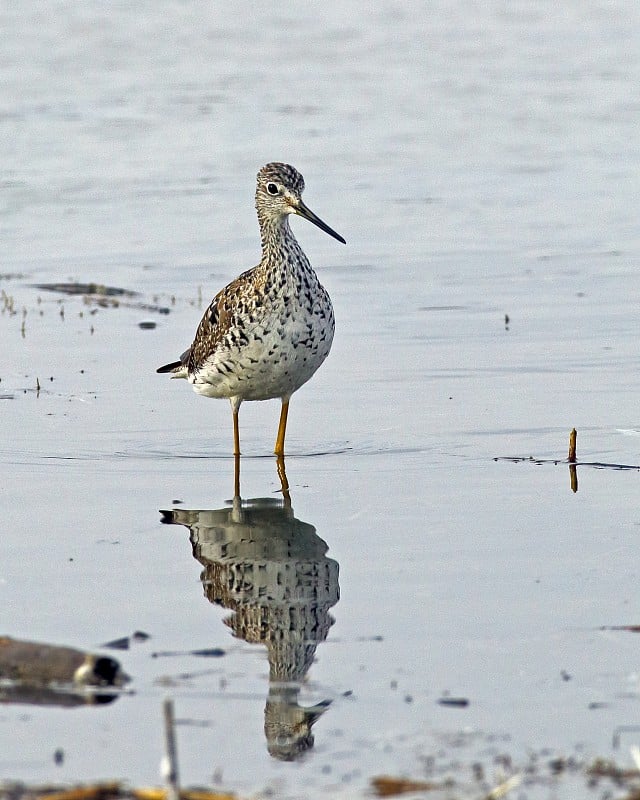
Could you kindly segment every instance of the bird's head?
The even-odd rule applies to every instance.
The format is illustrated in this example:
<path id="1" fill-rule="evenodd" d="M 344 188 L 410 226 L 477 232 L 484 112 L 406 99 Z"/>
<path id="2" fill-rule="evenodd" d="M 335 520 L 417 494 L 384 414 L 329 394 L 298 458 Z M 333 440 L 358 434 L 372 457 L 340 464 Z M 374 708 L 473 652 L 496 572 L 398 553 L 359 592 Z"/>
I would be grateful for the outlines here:
<path id="1" fill-rule="evenodd" d="M 293 167 L 287 164 L 278 162 L 273 162 L 264 166 L 257 175 L 256 204 L 258 215 L 261 220 L 269 220 L 278 219 L 293 214 L 303 217 L 342 243 L 346 243 L 343 237 L 333 230 L 308 208 L 302 200 L 302 195 L 305 185 L 302 175 Z"/>

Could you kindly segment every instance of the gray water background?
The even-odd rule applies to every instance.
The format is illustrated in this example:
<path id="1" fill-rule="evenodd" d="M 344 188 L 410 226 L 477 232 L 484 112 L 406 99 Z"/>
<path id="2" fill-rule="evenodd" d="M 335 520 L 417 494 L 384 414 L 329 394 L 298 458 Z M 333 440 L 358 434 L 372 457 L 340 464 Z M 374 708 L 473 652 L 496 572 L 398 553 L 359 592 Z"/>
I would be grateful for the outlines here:
<path id="1" fill-rule="evenodd" d="M 599 628 L 639 622 L 637 534 L 640 521 L 638 472 L 579 467 L 579 492 L 571 493 L 566 465 L 495 462 L 502 455 L 562 460 L 573 425 L 584 461 L 639 464 L 638 252 L 640 6 L 631 2 L 484 2 L 285 4 L 145 2 L 104 4 L 90 1 L 7 4 L 0 10 L 0 228 L 3 255 L 1 288 L 14 299 L 17 315 L 2 314 L 0 485 L 3 531 L 0 547 L 0 633 L 91 648 L 140 628 L 153 639 L 119 656 L 134 680 L 135 694 L 99 709 L 0 708 L 0 777 L 61 782 L 113 777 L 156 783 L 162 743 L 160 703 L 168 688 L 176 699 L 181 772 L 186 783 L 210 783 L 214 774 L 239 794 L 271 789 L 280 797 L 359 796 L 371 775 L 384 772 L 423 776 L 428 756 L 464 771 L 477 759 L 488 767 L 502 750 L 521 760 L 541 751 L 590 757 L 610 753 L 616 728 L 637 723 L 640 693 L 635 636 Z M 208 297 L 259 257 L 253 202 L 255 171 L 270 159 L 291 162 L 306 176 L 308 205 L 348 240 L 346 248 L 300 220 L 292 225 L 334 300 L 338 327 L 332 355 L 313 380 L 292 399 L 287 465 L 296 517 L 314 526 L 340 567 L 340 602 L 330 610 L 336 621 L 309 672 L 302 702 L 334 701 L 315 727 L 316 746 L 302 762 L 285 765 L 268 756 L 263 729 L 267 665 L 263 648 L 238 642 L 221 622 L 229 613 L 206 602 L 185 530 L 160 526 L 158 511 L 179 499 L 187 509 L 222 508 L 232 492 L 231 421 L 227 403 L 207 402 L 153 371 L 186 348 Z M 242 406 L 243 497 L 277 496 L 277 477 L 271 457 L 278 412 L 276 402 Z M 138 291 L 145 302 L 170 306 L 169 316 L 127 307 L 92 311 L 79 299 L 42 293 L 31 284 L 65 280 L 94 281 Z M 229 655 L 212 665 L 190 657 L 151 659 L 152 651 L 226 647 Z M 445 692 L 470 699 L 465 710 L 437 705 Z M 632 733 L 613 755 L 625 762 Z M 56 746 L 66 753 L 61 767 L 52 762 Z M 158 323 L 153 331 L 137 327 L 149 317 Z"/>

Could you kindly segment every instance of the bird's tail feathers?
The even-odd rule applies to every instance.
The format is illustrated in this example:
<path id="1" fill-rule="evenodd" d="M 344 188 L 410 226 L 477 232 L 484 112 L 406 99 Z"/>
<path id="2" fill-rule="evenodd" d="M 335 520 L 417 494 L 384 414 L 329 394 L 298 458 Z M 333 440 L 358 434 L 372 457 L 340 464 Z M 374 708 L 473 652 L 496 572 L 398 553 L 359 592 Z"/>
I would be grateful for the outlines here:
<path id="1" fill-rule="evenodd" d="M 174 378 L 187 378 L 188 372 L 188 365 L 191 349 L 187 349 L 181 356 L 179 360 L 167 364 L 160 367 L 155 371 L 158 373 L 175 373 L 171 376 Z"/>
<path id="2" fill-rule="evenodd" d="M 160 367 L 155 371 L 158 373 L 166 373 L 175 372 L 184 367 L 181 361 L 175 361 Z"/>

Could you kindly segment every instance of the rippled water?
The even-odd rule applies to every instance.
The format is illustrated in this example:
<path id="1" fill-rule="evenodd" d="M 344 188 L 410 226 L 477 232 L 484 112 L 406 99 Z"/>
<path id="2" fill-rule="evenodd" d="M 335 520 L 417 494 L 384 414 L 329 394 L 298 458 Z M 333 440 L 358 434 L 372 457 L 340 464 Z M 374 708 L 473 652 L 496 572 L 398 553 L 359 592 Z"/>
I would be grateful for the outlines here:
<path id="1" fill-rule="evenodd" d="M 572 493 L 565 459 L 569 430 L 577 427 L 579 458 L 611 465 L 640 463 L 637 348 L 640 10 L 636 3 L 587 1 L 551 6 L 543 2 L 395 4 L 217 5 L 193 2 L 13 4 L 0 10 L 0 229 L 2 240 L 0 406 L 0 482 L 4 521 L 0 552 L 0 634 L 91 648 L 139 629 L 152 637 L 119 655 L 136 691 L 104 706 L 76 709 L 5 704 L 0 710 L 0 777 L 74 782 L 108 776 L 155 783 L 162 749 L 161 701 L 167 693 L 175 698 L 181 775 L 185 784 L 221 782 L 241 795 L 270 788 L 280 797 L 359 796 L 375 773 L 456 778 L 473 793 L 472 762 L 484 764 L 488 786 L 504 753 L 521 767 L 534 755 L 613 756 L 625 765 L 637 733 L 615 733 L 636 723 L 639 691 L 635 634 L 603 627 L 638 623 L 637 558 L 638 472 L 578 466 L 578 493 Z M 280 483 L 271 457 L 279 404 L 244 404 L 242 494 L 254 501 L 244 512 L 224 504 L 232 496 L 231 421 L 227 404 L 207 402 L 153 370 L 185 349 L 210 294 L 259 258 L 253 200 L 255 171 L 268 160 L 290 161 L 305 175 L 307 204 L 348 240 L 345 248 L 301 220 L 292 225 L 334 300 L 338 327 L 333 352 L 313 381 L 292 399 L 288 439 L 292 510 L 273 507 Z M 32 285 L 75 280 L 122 287 L 140 294 L 110 308 Z M 584 796 L 584 783 L 559 782 L 555 796 Z M 221 647 L 226 655 L 209 661 L 188 651 Z M 287 746 L 303 740 L 304 758 L 286 762 Z M 531 456 L 545 463 L 498 461 L 504 456 Z M 441 705 L 446 696 L 468 699 L 466 707 Z M 549 786 L 537 785 L 526 795 L 548 797 Z"/>

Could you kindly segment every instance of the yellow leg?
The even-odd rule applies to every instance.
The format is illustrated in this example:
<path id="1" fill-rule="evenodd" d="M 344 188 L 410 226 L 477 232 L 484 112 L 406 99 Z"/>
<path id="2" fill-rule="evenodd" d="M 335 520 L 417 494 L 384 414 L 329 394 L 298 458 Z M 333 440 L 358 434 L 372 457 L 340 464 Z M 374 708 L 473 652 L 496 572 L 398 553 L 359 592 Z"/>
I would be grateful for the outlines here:
<path id="1" fill-rule="evenodd" d="M 234 458 L 234 499 L 240 497 L 240 455 L 235 453 Z"/>
<path id="2" fill-rule="evenodd" d="M 234 448 L 234 456 L 240 456 L 239 430 L 238 413 L 238 409 L 233 407 L 233 426 Z"/>
<path id="3" fill-rule="evenodd" d="M 283 400 L 282 404 L 277 437 L 275 445 L 274 452 L 277 456 L 284 456 L 284 447 L 286 428 L 289 403 L 289 399 Z"/>

